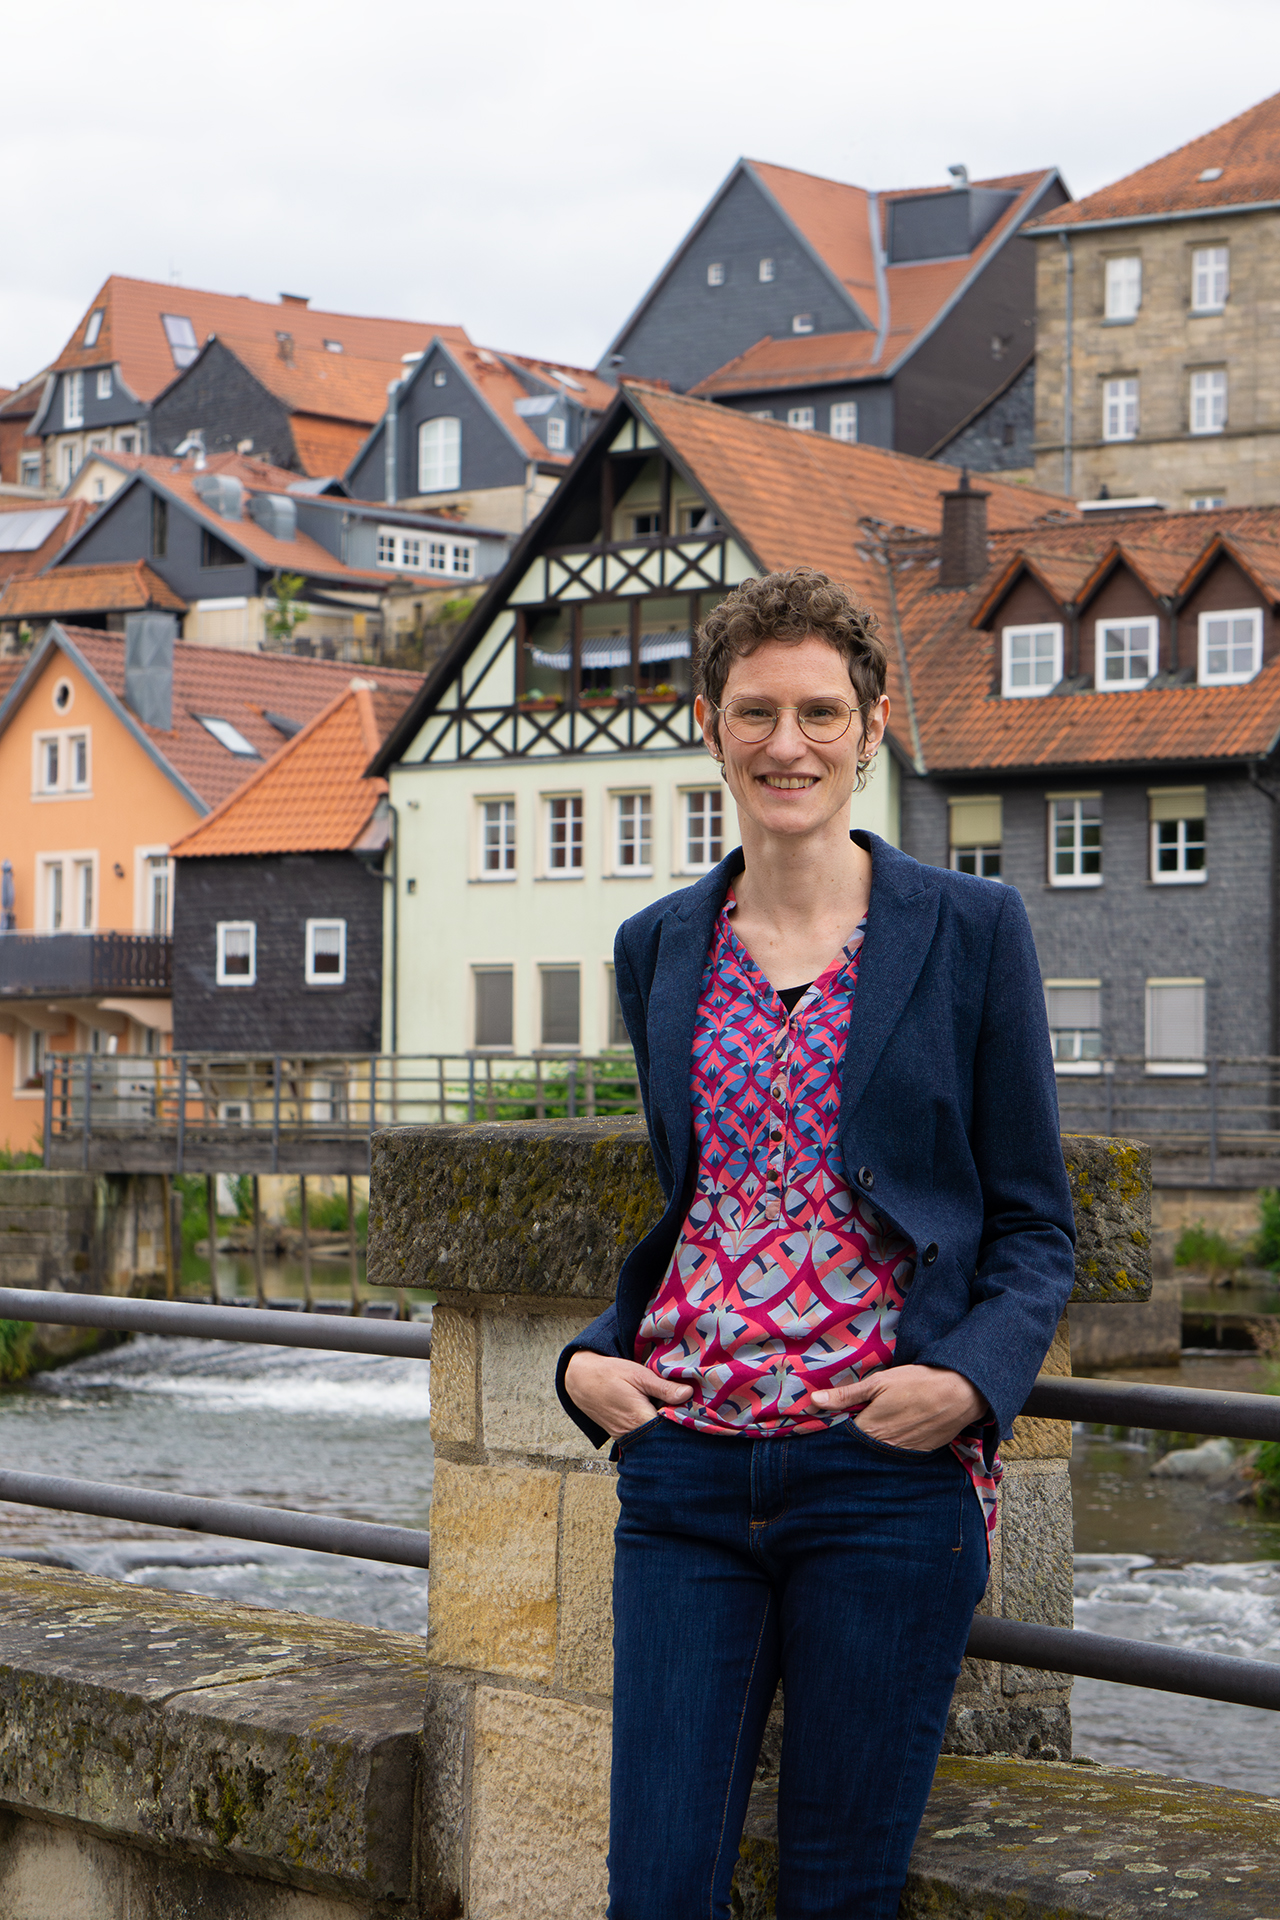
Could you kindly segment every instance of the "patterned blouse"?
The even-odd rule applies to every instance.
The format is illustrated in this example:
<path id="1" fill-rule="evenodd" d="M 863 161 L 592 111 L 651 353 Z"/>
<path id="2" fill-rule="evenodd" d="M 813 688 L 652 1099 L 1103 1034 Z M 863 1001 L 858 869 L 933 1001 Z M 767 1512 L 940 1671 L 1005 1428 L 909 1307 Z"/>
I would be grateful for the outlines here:
<path id="1" fill-rule="evenodd" d="M 691 1093 L 698 1162 L 697 1189 L 666 1273 L 640 1325 L 636 1360 L 694 1389 L 689 1403 L 662 1409 L 665 1417 L 710 1433 L 764 1438 L 776 1433 L 804 1434 L 853 1418 L 854 1413 L 827 1413 L 812 1405 L 811 1393 L 864 1377 L 891 1362 L 898 1318 L 915 1269 L 915 1247 L 849 1186 L 837 1142 L 842 1066 L 853 1006 L 865 919 L 829 968 L 807 988 L 790 1013 L 732 931 L 733 892 L 719 917 L 704 969 L 693 1042 Z M 952 1449 L 972 1480 L 990 1533 L 996 1525 L 1000 1461 L 985 1466 L 980 1422 L 953 1440 Z"/>

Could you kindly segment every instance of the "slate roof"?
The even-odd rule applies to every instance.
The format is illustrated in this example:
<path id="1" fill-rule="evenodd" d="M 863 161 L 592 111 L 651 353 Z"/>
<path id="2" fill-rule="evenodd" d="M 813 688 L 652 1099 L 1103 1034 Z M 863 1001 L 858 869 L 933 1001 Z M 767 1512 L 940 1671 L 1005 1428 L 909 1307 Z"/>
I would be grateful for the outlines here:
<path id="1" fill-rule="evenodd" d="M 1280 657 L 1272 661 L 1248 684 L 1225 687 L 1170 685 L 1102 693 L 1090 687 L 1034 698 L 1010 699 L 999 697 L 994 634 L 1001 598 L 1025 559 L 1063 602 L 1099 583 L 1108 561 L 1122 560 L 1165 594 L 1185 594 L 1224 551 L 1248 570 L 1265 602 L 1280 608 L 1280 507 L 1164 515 L 1137 523 L 1118 516 L 1107 528 L 1075 522 L 993 534 L 991 571 L 970 590 L 942 592 L 936 586 L 936 550 L 931 543 L 901 557 L 897 590 L 924 767 L 930 772 L 970 773 L 1096 766 L 1199 762 L 1266 757 L 1280 740 Z M 1180 632 L 1181 646 L 1190 645 L 1189 620 Z"/>
<path id="2" fill-rule="evenodd" d="M 90 567 L 66 567 L 34 578 L 11 579 L 0 593 L 0 618 L 55 617 L 64 614 L 155 609 L 185 613 L 188 605 L 144 560 Z"/>
<path id="3" fill-rule="evenodd" d="M 180 641 L 174 646 L 172 728 L 167 732 L 142 724 L 124 704 L 125 637 L 59 623 L 53 625 L 27 665 L 34 670 L 49 646 L 65 641 L 68 650 L 122 708 L 126 721 L 187 790 L 197 808 L 213 808 L 238 788 L 284 745 L 285 737 L 266 716 L 271 712 L 304 726 L 351 685 L 352 665 L 280 655 L 256 654 Z M 217 741 L 200 722 L 199 715 L 228 719 L 256 751 L 258 759 L 236 755 Z M 422 684 L 420 674 L 380 669 L 368 675 L 380 689 L 409 696 Z M 26 690 L 19 678 L 0 707 L 0 731 L 19 709 Z"/>
<path id="4" fill-rule="evenodd" d="M 377 800 L 386 792 L 386 781 L 365 776 L 365 767 L 412 697 L 409 688 L 389 688 L 356 676 L 304 729 L 171 850 L 179 857 L 276 854 L 286 852 L 346 851 L 366 834 Z"/>
<path id="5" fill-rule="evenodd" d="M 1280 97 L 1277 93 L 1220 126 L 1116 182 L 1029 225 L 1029 231 L 1049 232 L 1131 220 L 1280 203 Z"/>
<path id="6" fill-rule="evenodd" d="M 189 318 L 199 347 L 214 333 L 245 345 L 252 341 L 278 357 L 280 332 L 291 336 L 297 356 L 315 351 L 337 362 L 350 354 L 358 359 L 386 363 L 382 406 L 385 402 L 386 380 L 401 371 L 402 354 L 424 350 L 435 335 L 466 340 L 465 330 L 457 326 L 327 312 L 293 301 L 268 302 L 113 275 L 102 285 L 55 362 L 52 370 L 118 364 L 128 389 L 147 403 L 170 385 L 179 371 L 163 328 L 162 314 Z M 93 347 L 82 344 L 92 313 L 103 308 L 101 327 Z M 329 353 L 325 339 L 341 341 L 343 353 Z"/>
<path id="7" fill-rule="evenodd" d="M 887 314 L 882 313 L 875 275 L 871 195 L 864 189 L 752 161 L 748 164 L 867 316 L 870 330 L 776 338 L 767 336 L 690 389 L 694 394 L 717 398 L 774 388 L 883 378 L 927 336 L 964 287 L 1026 219 L 1039 198 L 1057 176 L 1053 169 L 970 182 L 970 186 L 1012 192 L 1016 197 L 970 253 L 945 259 L 884 265 Z M 887 255 L 891 209 L 896 202 L 939 193 L 943 188 L 931 187 L 878 195 L 875 209 L 882 251 Z"/>

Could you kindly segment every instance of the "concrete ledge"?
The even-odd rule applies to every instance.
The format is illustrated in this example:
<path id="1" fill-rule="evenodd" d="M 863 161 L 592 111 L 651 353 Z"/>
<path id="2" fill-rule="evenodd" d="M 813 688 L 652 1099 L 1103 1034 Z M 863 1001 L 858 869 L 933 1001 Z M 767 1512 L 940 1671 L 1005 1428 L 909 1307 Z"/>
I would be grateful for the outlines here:
<path id="1" fill-rule="evenodd" d="M 188 1872 L 204 1869 L 273 1881 L 329 1897 L 324 1904 L 260 1904 L 253 1912 L 322 1916 L 334 1899 L 364 1915 L 403 1911 L 411 1898 L 426 1659 L 422 1640 L 328 1621 L 143 1589 L 62 1570 L 0 1560 L 0 1810 L 73 1826 L 82 1836 L 141 1848 Z M 3 1886 L 20 1857 L 31 1861 L 29 1835 L 26 1855 L 0 1846 L 0 1913 L 14 1913 Z M 43 1920 L 82 1909 L 73 1904 L 48 1906 Z M 157 1913 L 225 1911 L 171 1904 Z"/>
<path id="2" fill-rule="evenodd" d="M 1261 1920 L 1280 1911 L 1280 1801 L 1130 1770 L 993 1757 L 941 1759 L 899 1911 L 899 1920 L 1137 1920 L 1159 1911 L 1210 1920 Z M 776 1887 L 776 1808 L 772 1794 L 756 1791 L 742 1844 L 737 1882 L 743 1920 L 774 1920 Z"/>

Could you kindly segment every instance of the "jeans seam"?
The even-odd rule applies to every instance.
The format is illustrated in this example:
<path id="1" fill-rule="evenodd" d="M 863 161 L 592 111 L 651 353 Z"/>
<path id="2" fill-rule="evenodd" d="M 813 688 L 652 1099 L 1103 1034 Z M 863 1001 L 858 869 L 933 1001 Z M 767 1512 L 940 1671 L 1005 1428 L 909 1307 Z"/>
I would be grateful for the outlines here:
<path id="1" fill-rule="evenodd" d="M 722 1811 L 721 1827 L 712 1861 L 708 1897 L 708 1920 L 715 1920 L 715 1883 L 721 1857 L 745 1719 L 773 1597 L 771 1593 L 766 1602 L 742 1702 Z"/>

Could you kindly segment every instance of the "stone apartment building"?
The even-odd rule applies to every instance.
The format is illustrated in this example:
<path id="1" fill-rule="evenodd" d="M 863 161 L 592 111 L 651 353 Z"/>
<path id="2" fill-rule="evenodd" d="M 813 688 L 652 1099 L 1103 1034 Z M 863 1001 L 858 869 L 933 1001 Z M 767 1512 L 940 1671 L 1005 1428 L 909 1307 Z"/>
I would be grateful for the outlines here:
<path id="1" fill-rule="evenodd" d="M 1100 192 L 1058 209 L 1023 230 L 1037 244 L 1036 483 L 1079 498 L 1152 496 L 1174 510 L 1246 507 L 1280 500 L 1280 362 L 1275 343 L 1280 311 L 1280 94 Z"/>

